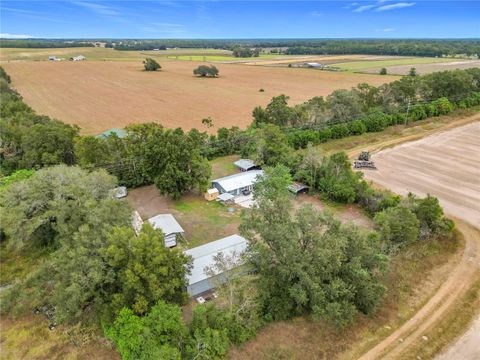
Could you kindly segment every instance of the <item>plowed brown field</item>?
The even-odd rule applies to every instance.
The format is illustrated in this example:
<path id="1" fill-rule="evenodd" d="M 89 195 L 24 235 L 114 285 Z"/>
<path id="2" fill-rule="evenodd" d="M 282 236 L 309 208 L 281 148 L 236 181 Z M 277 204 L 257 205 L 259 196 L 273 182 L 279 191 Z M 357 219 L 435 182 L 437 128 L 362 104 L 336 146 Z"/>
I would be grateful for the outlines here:
<path id="1" fill-rule="evenodd" d="M 1 64 L 12 78 L 13 87 L 19 91 L 26 102 L 40 114 L 45 114 L 71 124 L 80 125 L 83 134 L 95 134 L 113 127 L 123 127 L 131 123 L 158 122 L 167 127 L 202 128 L 201 119 L 210 116 L 214 121 L 214 129 L 224 126 L 229 127 L 235 125 L 245 128 L 251 121 L 251 112 L 256 105 L 266 105 L 273 96 L 285 94 L 291 97 L 291 104 L 300 103 L 314 96 L 327 95 L 336 89 L 349 88 L 363 82 L 377 85 L 394 80 L 396 77 L 360 74 L 325 72 L 308 69 L 258 67 L 233 64 L 218 64 L 220 78 L 211 79 L 194 77 L 192 71 L 200 63 L 180 61 L 166 61 L 161 63 L 163 70 L 155 73 L 142 71 L 142 63 L 101 61 L 69 62 L 43 62 L 11 62 Z M 262 87 L 265 91 L 259 92 Z"/>

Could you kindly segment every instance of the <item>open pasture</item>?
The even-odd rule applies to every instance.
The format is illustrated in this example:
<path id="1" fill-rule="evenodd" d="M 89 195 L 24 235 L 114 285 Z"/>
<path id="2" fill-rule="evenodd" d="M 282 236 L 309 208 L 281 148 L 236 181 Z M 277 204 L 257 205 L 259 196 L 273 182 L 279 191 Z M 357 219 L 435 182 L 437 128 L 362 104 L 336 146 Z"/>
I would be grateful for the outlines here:
<path id="1" fill-rule="evenodd" d="M 389 149 L 380 152 L 373 157 L 378 170 L 365 172 L 366 178 L 397 193 L 405 195 L 410 192 L 423 196 L 430 194 L 437 197 L 446 213 L 459 218 L 477 227 L 480 222 L 480 145 L 478 141 L 480 134 L 480 122 L 470 124 Z"/>
<path id="2" fill-rule="evenodd" d="M 192 70 L 202 63 L 170 60 L 161 63 L 162 71 L 145 73 L 141 62 L 111 61 L 57 62 L 41 61 L 37 62 L 23 61 L 3 63 L 4 68 L 11 77 L 13 87 L 19 91 L 29 105 L 40 114 L 45 114 L 71 124 L 79 125 L 83 134 L 96 134 L 113 127 L 121 128 L 133 123 L 158 122 L 168 128 L 181 127 L 185 129 L 197 128 L 206 129 L 201 124 L 201 119 L 210 116 L 214 123 L 214 128 L 236 126 L 245 127 L 251 123 L 251 113 L 255 106 L 265 106 L 274 95 L 285 94 L 291 97 L 291 104 L 300 103 L 315 96 L 326 96 L 336 89 L 350 88 L 362 82 L 379 85 L 397 78 L 367 74 L 356 74 L 314 71 L 292 68 L 245 66 L 237 64 L 218 64 L 220 78 L 198 78 L 193 76 Z"/>

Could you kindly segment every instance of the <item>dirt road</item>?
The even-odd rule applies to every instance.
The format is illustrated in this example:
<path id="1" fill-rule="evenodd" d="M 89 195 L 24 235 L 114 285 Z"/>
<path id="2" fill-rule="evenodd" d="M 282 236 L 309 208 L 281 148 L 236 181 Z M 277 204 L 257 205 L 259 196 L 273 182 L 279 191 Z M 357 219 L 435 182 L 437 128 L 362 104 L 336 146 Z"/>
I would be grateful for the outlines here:
<path id="1" fill-rule="evenodd" d="M 480 230 L 473 226 L 478 226 L 480 210 L 480 179 L 479 174 L 480 162 L 479 123 L 474 123 L 381 152 L 374 157 L 380 171 L 367 173 L 366 177 L 381 185 L 403 194 L 409 191 L 423 195 L 427 192 L 438 196 L 448 215 L 455 218 L 456 224 L 465 237 L 465 247 L 462 260 L 446 281 L 429 301 L 408 321 L 360 358 L 361 360 L 374 359 L 402 359 L 402 353 L 415 343 L 422 341 L 423 335 L 436 326 L 443 317 L 454 308 L 456 300 L 466 292 L 475 279 L 480 268 Z M 476 321 L 470 331 L 453 348 L 456 358 L 464 360 L 477 359 L 480 338 L 480 332 L 475 332 Z"/>

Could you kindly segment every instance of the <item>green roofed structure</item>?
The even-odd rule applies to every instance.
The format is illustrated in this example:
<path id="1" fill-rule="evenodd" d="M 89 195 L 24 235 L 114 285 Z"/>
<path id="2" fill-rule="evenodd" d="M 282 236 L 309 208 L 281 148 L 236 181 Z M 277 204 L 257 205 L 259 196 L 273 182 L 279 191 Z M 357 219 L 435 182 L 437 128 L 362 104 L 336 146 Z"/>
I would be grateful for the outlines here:
<path id="1" fill-rule="evenodd" d="M 96 136 L 98 138 L 107 138 L 113 135 L 115 135 L 119 138 L 123 138 L 127 136 L 127 132 L 123 129 L 113 128 L 111 128 Z"/>

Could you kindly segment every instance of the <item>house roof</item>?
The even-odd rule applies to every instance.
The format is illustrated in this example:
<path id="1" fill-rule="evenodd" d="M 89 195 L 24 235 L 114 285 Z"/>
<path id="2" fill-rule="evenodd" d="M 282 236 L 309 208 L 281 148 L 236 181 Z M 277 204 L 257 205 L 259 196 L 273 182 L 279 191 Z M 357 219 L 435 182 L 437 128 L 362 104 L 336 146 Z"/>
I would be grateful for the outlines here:
<path id="1" fill-rule="evenodd" d="M 207 192 L 207 193 L 211 195 L 217 193 L 218 193 L 218 189 L 214 188 L 210 188 L 212 189 L 208 189 Z"/>
<path id="2" fill-rule="evenodd" d="M 249 159 L 240 159 L 236 161 L 235 160 L 234 165 L 243 170 L 246 171 L 257 166 L 253 160 Z"/>
<path id="3" fill-rule="evenodd" d="M 116 128 L 111 128 L 96 136 L 98 138 L 106 138 L 114 134 L 119 138 L 123 138 L 127 136 L 127 132 L 125 130 Z"/>
<path id="4" fill-rule="evenodd" d="M 308 190 L 310 188 L 306 185 L 298 182 L 293 182 L 292 184 L 288 186 L 288 188 L 291 192 L 296 193 L 297 193 L 304 190 Z"/>
<path id="5" fill-rule="evenodd" d="M 177 233 L 184 233 L 184 229 L 181 227 L 172 214 L 160 214 L 148 219 L 149 223 L 153 226 L 154 229 L 160 229 L 166 235 Z"/>
<path id="6" fill-rule="evenodd" d="M 258 177 L 263 175 L 263 170 L 252 170 L 246 171 L 241 173 L 235 174 L 225 177 L 213 180 L 212 183 L 217 183 L 227 192 L 229 192 L 241 188 L 245 187 L 250 186 L 256 181 Z"/>
<path id="7" fill-rule="evenodd" d="M 193 266 L 191 274 L 188 277 L 189 285 L 199 282 L 208 278 L 204 271 L 207 266 L 214 265 L 213 257 L 222 251 L 223 254 L 231 256 L 234 251 L 239 254 L 245 251 L 249 241 L 237 234 L 229 236 L 191 249 L 184 251 L 186 255 L 192 256 L 193 260 Z"/>

